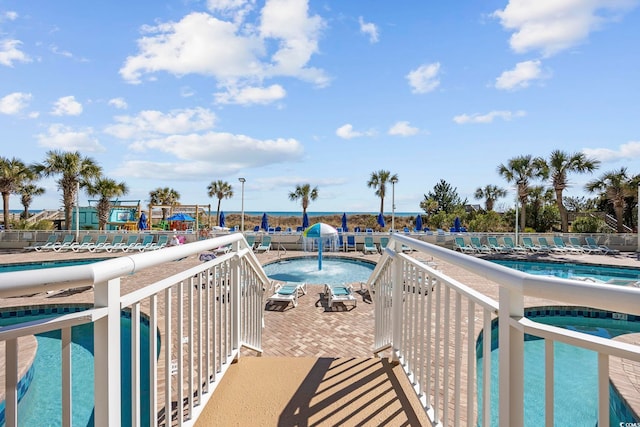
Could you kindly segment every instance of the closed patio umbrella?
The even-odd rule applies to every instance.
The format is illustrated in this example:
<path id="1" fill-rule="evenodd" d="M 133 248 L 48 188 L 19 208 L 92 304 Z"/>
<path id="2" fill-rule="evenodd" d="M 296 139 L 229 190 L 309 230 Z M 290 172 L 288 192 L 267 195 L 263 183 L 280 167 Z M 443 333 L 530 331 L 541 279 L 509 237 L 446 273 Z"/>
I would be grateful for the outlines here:
<path id="1" fill-rule="evenodd" d="M 347 217 L 346 213 L 343 213 L 342 217 L 341 226 L 344 232 L 346 232 L 348 231 L 347 222 Z"/>
<path id="2" fill-rule="evenodd" d="M 138 224 L 138 228 L 139 230 L 143 230 L 147 229 L 147 220 L 146 216 L 144 212 L 142 212 L 139 219 Z"/>
<path id="3" fill-rule="evenodd" d="M 267 231 L 269 227 L 268 218 L 266 212 L 264 212 L 262 217 L 261 224 L 261 228 Z"/>
<path id="4" fill-rule="evenodd" d="M 303 214 L 302 223 L 302 227 L 305 229 L 309 227 L 309 221 L 307 213 L 306 212 Z"/>
<path id="5" fill-rule="evenodd" d="M 423 226 L 422 219 L 421 215 L 417 215 L 415 223 L 415 227 L 417 231 L 418 231 L 422 230 Z"/>
<path id="6" fill-rule="evenodd" d="M 219 226 L 221 227 L 225 227 L 225 215 L 223 211 L 221 211 L 219 217 Z"/>
<path id="7" fill-rule="evenodd" d="M 377 222 L 380 227 L 384 228 L 385 226 L 385 222 L 384 217 L 382 213 L 379 213 L 377 218 Z"/>

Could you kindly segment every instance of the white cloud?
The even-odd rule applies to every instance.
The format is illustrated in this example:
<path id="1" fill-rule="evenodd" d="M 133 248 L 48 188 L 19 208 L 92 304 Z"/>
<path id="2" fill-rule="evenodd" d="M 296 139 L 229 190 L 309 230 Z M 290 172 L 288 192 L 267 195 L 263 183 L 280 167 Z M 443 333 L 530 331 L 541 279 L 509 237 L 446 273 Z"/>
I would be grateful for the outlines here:
<path id="1" fill-rule="evenodd" d="M 105 149 L 93 135 L 94 131 L 90 128 L 75 130 L 61 124 L 52 124 L 47 130 L 47 134 L 38 134 L 36 137 L 40 146 L 50 149 L 69 151 L 94 152 L 102 152 L 106 151 Z"/>
<path id="2" fill-rule="evenodd" d="M 531 60 L 517 63 L 513 70 L 504 71 L 496 80 L 495 87 L 501 90 L 514 90 L 528 87 L 531 81 L 546 78 L 543 75 L 540 67 L 541 63 L 539 60 Z"/>
<path id="3" fill-rule="evenodd" d="M 500 118 L 505 121 L 509 121 L 514 118 L 523 117 L 526 115 L 526 112 L 520 110 L 515 112 L 507 111 L 492 111 L 486 114 L 480 114 L 476 113 L 471 115 L 466 114 L 458 115 L 453 118 L 454 122 L 459 124 L 476 123 L 492 123 L 495 118 Z"/>
<path id="4" fill-rule="evenodd" d="M 54 107 L 51 114 L 55 116 L 76 116 L 81 114 L 83 110 L 82 104 L 76 101 L 74 96 L 67 96 L 59 98 L 54 104 Z"/>
<path id="5" fill-rule="evenodd" d="M 344 139 L 349 139 L 366 136 L 371 136 L 375 135 L 375 131 L 371 130 L 362 132 L 360 131 L 354 131 L 352 124 L 346 124 L 336 129 L 336 135 Z"/>
<path id="6" fill-rule="evenodd" d="M 603 162 L 614 162 L 620 160 L 628 160 L 636 158 L 640 158 L 640 141 L 633 141 L 620 145 L 619 149 L 615 150 L 607 148 L 586 148 L 581 151 L 588 157 L 594 158 Z"/>
<path id="7" fill-rule="evenodd" d="M 115 117 L 116 124 L 110 125 L 105 129 L 105 133 L 121 139 L 136 139 L 152 138 L 162 135 L 182 134 L 182 133 L 202 131 L 210 129 L 214 126 L 216 118 L 215 114 L 209 110 L 202 108 L 196 108 L 192 109 L 187 109 L 173 110 L 166 114 L 162 112 L 154 110 L 146 110 L 141 112 L 136 116 L 119 116 Z"/>
<path id="8" fill-rule="evenodd" d="M 108 101 L 108 105 L 118 109 L 127 109 L 128 105 L 126 101 L 121 97 L 117 97 L 119 98 L 113 98 Z"/>
<path id="9" fill-rule="evenodd" d="M 412 93 L 427 93 L 432 91 L 439 86 L 440 82 L 438 76 L 440 68 L 440 63 L 424 64 L 412 71 L 406 76 L 412 89 Z"/>
<path id="10" fill-rule="evenodd" d="M 415 135 L 419 132 L 418 128 L 410 126 L 409 121 L 401 121 L 397 122 L 389 129 L 388 134 L 396 136 L 410 136 Z"/>
<path id="11" fill-rule="evenodd" d="M 0 65 L 4 65 L 9 67 L 13 66 L 14 62 L 31 62 L 31 59 L 23 52 L 19 48 L 22 42 L 18 40 L 9 39 L 0 40 Z"/>
<path id="12" fill-rule="evenodd" d="M 258 140 L 245 135 L 239 135 L 227 133 L 208 132 L 204 134 L 174 135 L 135 143 L 135 150 L 142 152 L 155 151 L 166 154 L 177 160 L 169 162 L 151 162 L 147 160 L 129 160 L 116 171 L 117 175 L 135 178 L 156 178 L 182 180 L 210 178 L 212 170 L 223 176 L 245 169 L 261 167 L 274 164 L 300 161 L 304 151 L 301 143 L 294 139 L 281 138 L 266 140 Z"/>
<path id="13" fill-rule="evenodd" d="M 492 15 L 500 20 L 501 24 L 504 28 L 513 32 L 510 38 L 510 46 L 516 53 L 522 53 L 534 50 L 542 52 L 544 56 L 549 56 L 572 47 L 584 41 L 590 33 L 601 28 L 604 23 L 617 19 L 621 14 L 635 5 L 636 0 L 540 0 L 536 1 L 528 0 L 511 0 L 503 10 L 496 10 Z"/>
<path id="14" fill-rule="evenodd" d="M 14 11 L 5 11 L 0 18 L 0 22 L 2 22 L 4 20 L 13 21 L 17 19 L 18 17 L 18 13 Z"/>
<path id="15" fill-rule="evenodd" d="M 283 76 L 292 77 L 311 82 L 318 86 L 326 86 L 329 80 L 324 71 L 308 66 L 311 56 L 318 52 L 318 40 L 325 23 L 319 16 L 309 16 L 307 0 L 267 0 L 260 14 L 251 14 L 260 18 L 253 22 L 245 22 L 245 13 L 255 2 L 227 1 L 208 1 L 210 10 L 221 11 L 234 15 L 227 21 L 207 13 L 190 13 L 177 22 L 168 22 L 142 28 L 144 36 L 138 40 L 138 53 L 128 57 L 120 70 L 121 76 L 130 83 L 140 83 L 144 75 L 152 75 L 163 71 L 177 76 L 196 74 L 215 77 L 222 88 L 260 86 L 265 78 Z"/>
<path id="16" fill-rule="evenodd" d="M 284 98 L 286 96 L 286 92 L 284 88 L 277 84 L 275 84 L 265 88 L 259 87 L 228 88 L 227 92 L 221 92 L 214 94 L 216 103 L 221 104 L 238 104 L 242 105 L 261 104 L 265 105 Z"/>
<path id="17" fill-rule="evenodd" d="M 23 110 L 28 107 L 29 102 L 32 98 L 32 95 L 28 93 L 15 92 L 0 98 L 0 113 L 10 115 L 18 114 Z"/>
<path id="18" fill-rule="evenodd" d="M 370 43 L 376 43 L 379 41 L 378 28 L 375 24 L 371 23 L 366 23 L 360 15 L 358 20 L 360 25 L 360 29 L 361 33 L 369 36 Z"/>

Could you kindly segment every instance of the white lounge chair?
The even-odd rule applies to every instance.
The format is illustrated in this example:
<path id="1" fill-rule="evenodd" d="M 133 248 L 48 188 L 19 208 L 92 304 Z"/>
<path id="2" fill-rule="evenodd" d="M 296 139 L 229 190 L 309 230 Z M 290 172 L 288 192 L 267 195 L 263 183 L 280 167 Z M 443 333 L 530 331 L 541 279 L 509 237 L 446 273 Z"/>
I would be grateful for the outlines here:
<path id="1" fill-rule="evenodd" d="M 353 290 L 351 285 L 325 285 L 325 295 L 328 301 L 328 307 L 332 308 L 334 304 L 339 303 L 345 304 L 349 303 L 356 307 L 357 303 L 357 298 L 353 294 Z"/>
<path id="2" fill-rule="evenodd" d="M 255 252 L 259 253 L 260 252 L 268 252 L 271 248 L 271 236 L 265 236 L 267 235 L 263 236 L 262 240 L 258 246 L 256 247 Z"/>
<path id="3" fill-rule="evenodd" d="M 267 298 L 267 305 L 272 305 L 276 302 L 286 302 L 287 304 L 292 303 L 295 309 L 298 304 L 298 297 L 306 294 L 306 284 L 304 283 L 299 284 L 293 283 L 279 283 L 275 285 L 275 290 L 274 294 Z"/>
<path id="4" fill-rule="evenodd" d="M 53 246 L 57 242 L 58 238 L 59 237 L 55 234 L 51 234 L 50 236 L 49 234 L 47 241 L 45 242 L 34 243 L 34 244 L 30 246 L 24 247 L 25 250 L 31 250 L 40 251 L 48 249 L 48 248 Z"/>
<path id="5" fill-rule="evenodd" d="M 378 253 L 378 250 L 373 240 L 373 237 L 367 236 L 364 239 L 363 252 L 364 254 L 371 253 Z"/>

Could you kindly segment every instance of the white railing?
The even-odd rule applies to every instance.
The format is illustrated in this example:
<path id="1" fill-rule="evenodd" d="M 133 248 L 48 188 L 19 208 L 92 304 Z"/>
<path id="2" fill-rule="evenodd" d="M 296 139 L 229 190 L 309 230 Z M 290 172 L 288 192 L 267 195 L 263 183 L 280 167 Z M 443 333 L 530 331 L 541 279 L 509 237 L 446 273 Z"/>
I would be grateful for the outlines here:
<path id="1" fill-rule="evenodd" d="M 261 353 L 262 309 L 263 290 L 270 282 L 240 232 L 230 235 L 150 252 L 121 257 L 92 264 L 43 270 L 0 274 L 0 298 L 88 286 L 94 286 L 94 308 L 49 319 L 0 328 L 0 341 L 6 342 L 6 426 L 20 425 L 17 412 L 18 356 L 18 338 L 43 332 L 61 330 L 62 344 L 62 426 L 71 426 L 71 384 L 72 376 L 70 343 L 71 327 L 87 323 L 94 324 L 94 417 L 96 426 L 139 425 L 163 426 L 176 425 L 193 425 L 233 359 L 238 357 L 242 346 Z M 120 277 L 137 273 L 148 268 L 158 268 L 179 259 L 228 244 L 232 245 L 232 252 L 182 271 L 172 271 L 170 275 L 150 284 L 141 284 L 137 290 L 120 296 Z M 129 313 L 131 318 L 131 354 L 127 356 L 131 365 L 131 384 L 120 384 L 121 342 L 121 312 Z M 121 419 L 122 410 L 121 393 L 124 388 L 130 389 L 130 416 Z M 147 369 L 146 364 L 149 370 L 149 383 L 141 383 L 141 369 Z M 148 346 L 148 360 L 141 360 L 141 346 Z M 142 322 L 148 323 L 148 339 L 143 341 Z"/>
<path id="2" fill-rule="evenodd" d="M 609 426 L 609 357 L 614 356 L 640 362 L 640 347 L 540 323 L 524 317 L 525 297 L 537 297 L 549 301 L 621 313 L 640 315 L 640 289 L 620 286 L 603 285 L 527 274 L 402 235 L 393 235 L 379 263 L 367 284 L 373 295 L 375 307 L 375 339 L 376 353 L 391 347 L 394 359 L 401 363 L 433 424 L 447 426 L 452 425 L 489 426 L 491 418 L 491 324 L 498 316 L 499 358 L 498 386 L 499 390 L 498 417 L 500 427 L 524 426 L 524 333 L 545 339 L 545 425 L 553 426 L 554 413 L 553 346 L 555 342 L 562 342 L 598 352 L 598 369 L 592 374 L 598 378 L 598 426 Z M 498 288 L 498 302 L 443 274 L 419 258 L 450 263 L 495 282 Z M 482 357 L 482 373 L 481 390 L 476 390 L 476 361 Z M 408 255 L 402 252 L 402 244 L 415 251 Z M 477 345 L 479 333 L 483 337 L 481 345 Z M 479 399 L 483 407 L 477 407 Z"/>

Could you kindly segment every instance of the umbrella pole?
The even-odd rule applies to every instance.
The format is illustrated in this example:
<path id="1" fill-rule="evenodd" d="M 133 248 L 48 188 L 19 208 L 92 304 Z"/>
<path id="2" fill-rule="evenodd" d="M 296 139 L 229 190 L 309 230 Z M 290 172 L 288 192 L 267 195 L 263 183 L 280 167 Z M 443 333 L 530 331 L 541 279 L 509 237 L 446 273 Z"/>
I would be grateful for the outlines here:
<path id="1" fill-rule="evenodd" d="M 319 238 L 318 240 L 319 244 L 318 253 L 318 269 L 321 270 L 322 270 L 322 251 L 323 243 L 322 238 Z"/>

